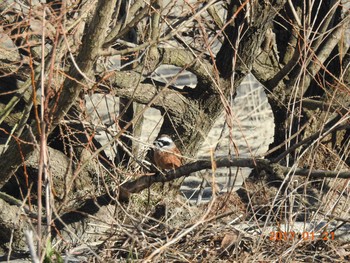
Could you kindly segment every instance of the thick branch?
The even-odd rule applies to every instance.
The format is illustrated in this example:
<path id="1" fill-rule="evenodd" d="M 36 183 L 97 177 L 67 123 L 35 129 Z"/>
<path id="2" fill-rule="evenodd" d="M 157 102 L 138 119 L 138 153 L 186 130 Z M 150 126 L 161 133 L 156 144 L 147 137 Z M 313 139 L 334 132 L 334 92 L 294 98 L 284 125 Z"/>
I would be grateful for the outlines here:
<path id="1" fill-rule="evenodd" d="M 236 74 L 246 74 L 252 67 L 253 63 L 257 56 L 265 35 L 266 31 L 270 26 L 270 24 L 279 11 L 284 5 L 286 1 L 282 0 L 276 1 L 272 4 L 266 4 L 265 1 L 244 1 L 243 2 L 232 0 L 229 6 L 227 16 L 227 26 L 225 29 L 225 39 L 221 48 L 216 57 L 216 63 L 221 75 L 227 78 L 231 75 L 234 70 Z M 250 13 L 252 15 L 246 15 Z"/>
<path id="2" fill-rule="evenodd" d="M 124 183 L 121 187 L 121 191 L 126 191 L 132 193 L 136 193 L 141 191 L 151 186 L 152 184 L 160 182 L 168 182 L 179 178 L 184 176 L 188 176 L 192 173 L 202 170 L 207 169 L 211 169 L 214 164 L 217 168 L 222 167 L 228 167 L 232 166 L 243 167 L 248 167 L 255 168 L 259 166 L 265 166 L 269 164 L 269 161 L 264 159 L 240 158 L 234 158 L 222 157 L 215 160 L 215 164 L 209 159 L 205 160 L 201 160 L 191 163 L 182 166 L 175 170 L 168 172 L 164 175 L 160 173 L 157 173 L 151 176 L 146 175 L 139 178 L 135 180 Z"/>
<path id="3" fill-rule="evenodd" d="M 186 50 L 178 49 L 163 48 L 159 51 L 161 55 L 161 62 L 164 64 L 169 64 L 184 68 L 189 71 L 190 71 L 197 76 L 199 82 L 207 84 L 211 84 L 214 73 L 214 69 L 212 65 L 206 61 L 201 60 L 199 56 L 195 57 L 192 53 Z"/>
<path id="4" fill-rule="evenodd" d="M 123 98 L 132 99 L 136 102 L 143 104 L 149 104 L 152 100 L 152 106 L 159 109 L 170 112 L 175 115 L 181 115 L 185 113 L 188 108 L 190 101 L 185 97 L 178 92 L 167 88 L 161 87 L 157 88 L 155 85 L 146 83 L 140 83 L 136 88 L 134 83 L 138 83 L 140 79 L 144 79 L 142 75 L 134 71 L 124 71 L 122 72 L 115 72 L 112 80 L 112 84 L 115 88 L 113 91 L 115 95 Z"/>
<path id="5" fill-rule="evenodd" d="M 155 183 L 172 181 L 179 178 L 188 176 L 192 173 L 207 169 L 211 169 L 213 165 L 218 168 L 223 167 L 244 167 L 253 168 L 259 170 L 277 171 L 281 172 L 285 175 L 292 173 L 293 175 L 308 176 L 318 178 L 341 178 L 346 179 L 350 178 L 350 172 L 329 171 L 319 170 L 302 169 L 290 167 L 286 167 L 281 165 L 272 163 L 265 159 L 244 158 L 222 157 L 216 159 L 214 164 L 210 159 L 202 160 L 187 164 L 164 174 L 158 173 L 150 176 L 146 175 L 125 183 L 121 187 L 121 192 L 122 196 L 126 196 L 125 192 L 128 193 L 137 193 L 149 187 Z"/>
<path id="6" fill-rule="evenodd" d="M 61 95 L 60 93 L 53 117 L 53 124 L 57 125 L 61 118 L 66 114 L 68 110 L 74 103 L 83 87 L 80 83 L 85 81 L 85 76 L 90 76 L 94 64 L 99 54 L 99 52 L 105 39 L 106 33 L 116 2 L 116 0 L 110 1 L 104 1 L 100 0 L 97 5 L 95 14 L 86 29 L 82 41 L 83 44 L 76 60 L 79 68 L 72 66 L 69 73 L 70 78 L 66 78 Z M 81 73 L 85 73 L 84 77 Z"/>

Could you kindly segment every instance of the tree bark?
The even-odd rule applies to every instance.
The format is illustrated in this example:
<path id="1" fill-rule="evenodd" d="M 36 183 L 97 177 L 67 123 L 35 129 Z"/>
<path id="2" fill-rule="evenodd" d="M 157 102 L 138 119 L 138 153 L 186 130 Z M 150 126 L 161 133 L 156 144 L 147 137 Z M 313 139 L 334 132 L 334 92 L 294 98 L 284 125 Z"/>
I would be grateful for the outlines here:
<path id="1" fill-rule="evenodd" d="M 116 4 L 116 0 L 106 1 L 99 0 L 97 5 L 95 13 L 90 23 L 86 26 L 80 50 L 76 60 L 78 68 L 72 64 L 68 76 L 63 84 L 63 88 L 53 100 L 50 107 L 52 111 L 49 116 L 50 126 L 49 132 L 53 130 L 75 102 L 84 86 L 86 76 L 91 77 L 92 69 L 95 62 L 98 56 L 106 35 L 112 13 Z M 39 136 L 38 124 L 33 124 L 30 128 L 25 131 L 19 140 L 15 138 L 11 140 L 9 147 L 1 157 L 0 164 L 1 169 L 0 174 L 0 188 L 4 185 L 13 174 L 22 164 L 28 155 L 34 150 L 35 138 Z"/>

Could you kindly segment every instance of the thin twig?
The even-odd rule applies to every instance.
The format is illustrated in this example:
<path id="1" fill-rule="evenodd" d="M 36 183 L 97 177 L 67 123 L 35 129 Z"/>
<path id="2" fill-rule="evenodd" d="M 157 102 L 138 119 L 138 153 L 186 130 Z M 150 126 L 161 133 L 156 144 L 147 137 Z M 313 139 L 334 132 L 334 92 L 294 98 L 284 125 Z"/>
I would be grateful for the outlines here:
<path id="1" fill-rule="evenodd" d="M 37 263 L 39 263 L 40 262 L 35 250 L 34 242 L 33 237 L 33 232 L 30 230 L 26 230 L 24 233 L 26 238 L 27 244 L 31 255 L 32 261 L 32 262 Z"/>

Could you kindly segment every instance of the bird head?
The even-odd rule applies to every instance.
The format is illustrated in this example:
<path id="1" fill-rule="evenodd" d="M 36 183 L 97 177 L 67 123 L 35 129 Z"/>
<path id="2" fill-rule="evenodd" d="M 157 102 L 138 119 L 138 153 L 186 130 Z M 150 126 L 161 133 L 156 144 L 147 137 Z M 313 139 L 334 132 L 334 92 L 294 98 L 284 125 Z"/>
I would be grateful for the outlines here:
<path id="1" fill-rule="evenodd" d="M 174 142 L 169 135 L 161 134 L 153 143 L 153 144 L 157 149 L 164 150 L 171 150 L 176 146 Z"/>

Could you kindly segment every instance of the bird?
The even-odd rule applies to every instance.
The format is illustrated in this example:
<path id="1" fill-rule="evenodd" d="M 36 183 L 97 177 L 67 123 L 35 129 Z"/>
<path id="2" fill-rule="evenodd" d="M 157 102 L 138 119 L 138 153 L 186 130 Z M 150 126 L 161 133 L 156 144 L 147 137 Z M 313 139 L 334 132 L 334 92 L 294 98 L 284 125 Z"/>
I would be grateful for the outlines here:
<path id="1" fill-rule="evenodd" d="M 181 153 L 174 142 L 169 135 L 163 134 L 162 133 L 153 143 L 154 147 L 155 145 L 153 158 L 155 164 L 159 169 L 164 170 L 175 169 L 181 166 L 182 162 Z"/>

